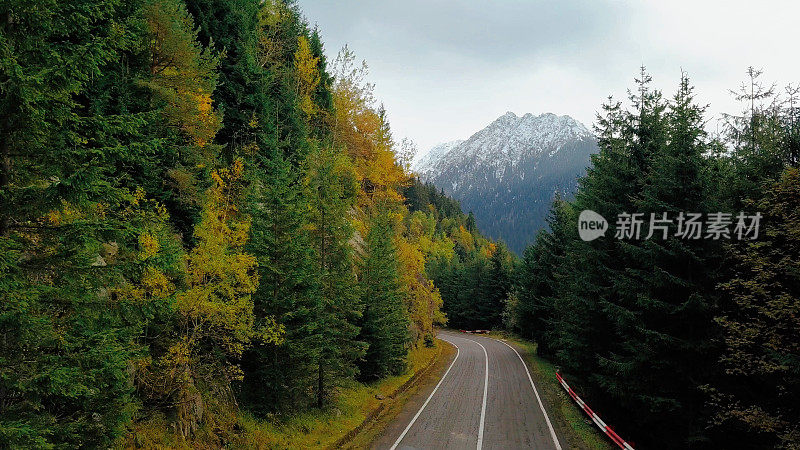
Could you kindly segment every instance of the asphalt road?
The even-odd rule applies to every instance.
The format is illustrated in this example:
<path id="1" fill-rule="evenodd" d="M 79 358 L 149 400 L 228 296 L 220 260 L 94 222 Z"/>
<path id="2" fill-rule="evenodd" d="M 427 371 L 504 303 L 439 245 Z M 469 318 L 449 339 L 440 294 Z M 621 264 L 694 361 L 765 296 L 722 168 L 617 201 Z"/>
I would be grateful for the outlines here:
<path id="1" fill-rule="evenodd" d="M 442 331 L 438 336 L 457 347 L 457 355 L 436 386 L 422 392 L 408 403 L 403 411 L 374 444 L 374 448 L 398 450 L 421 449 L 560 449 L 562 440 L 554 431 L 522 360 L 514 350 L 501 341 L 481 336 Z"/>

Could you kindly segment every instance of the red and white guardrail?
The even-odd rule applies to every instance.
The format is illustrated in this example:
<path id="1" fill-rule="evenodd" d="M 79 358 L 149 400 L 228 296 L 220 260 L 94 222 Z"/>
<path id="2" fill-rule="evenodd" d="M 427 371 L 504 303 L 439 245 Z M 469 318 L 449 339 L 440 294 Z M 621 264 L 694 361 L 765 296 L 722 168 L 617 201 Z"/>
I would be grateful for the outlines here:
<path id="1" fill-rule="evenodd" d="M 595 412 L 591 410 L 587 404 L 581 400 L 579 396 L 572 390 L 560 374 L 557 371 L 556 377 L 561 385 L 567 392 L 570 396 L 603 432 L 611 438 L 620 448 L 628 450 L 633 450 L 633 447 L 630 445 L 618 435 L 606 424 L 600 418 Z"/>

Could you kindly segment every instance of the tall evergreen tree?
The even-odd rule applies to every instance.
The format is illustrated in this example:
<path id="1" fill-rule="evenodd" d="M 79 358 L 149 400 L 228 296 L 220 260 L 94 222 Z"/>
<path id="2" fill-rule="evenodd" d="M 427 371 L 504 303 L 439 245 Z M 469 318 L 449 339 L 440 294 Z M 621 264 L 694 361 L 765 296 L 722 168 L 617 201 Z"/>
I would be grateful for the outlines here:
<path id="1" fill-rule="evenodd" d="M 135 446 L 154 437 L 148 432 L 167 416 L 179 439 L 216 446 L 229 442 L 239 402 L 261 413 L 295 410 L 330 399 L 342 382 L 355 376 L 366 345 L 357 339 L 362 307 L 353 252 L 362 240 L 353 231 L 369 213 L 376 197 L 388 202 L 400 216 L 406 215 L 397 192 L 407 176 L 398 164 L 384 111 L 371 105 L 371 92 L 363 78 L 355 88 L 353 109 L 334 116 L 334 88 L 318 30 L 310 30 L 294 2 L 281 0 L 173 0 L 30 2 L 11 0 L 0 6 L 0 293 L 0 442 L 13 447 L 110 447 L 126 429 L 136 428 Z M 386 253 L 400 270 L 398 295 L 390 296 L 403 317 L 391 323 L 391 332 L 408 335 L 407 311 L 412 311 L 417 329 L 428 333 L 441 318 L 436 288 L 424 277 L 421 244 L 409 238 L 431 240 L 426 251 L 446 256 L 452 252 L 452 241 L 432 236 L 436 223 L 427 221 L 424 233 L 397 236 L 403 250 Z M 375 369 L 376 376 L 401 370 L 394 355 Z M 348 123 L 348 138 L 337 143 L 332 117 Z M 243 377 L 237 399 L 232 396 L 231 383 Z"/>
<path id="2" fill-rule="evenodd" d="M 761 79 L 762 71 L 749 66 L 747 70 L 748 78 L 735 93 L 735 97 L 742 105 L 742 113 L 725 115 L 726 123 L 724 136 L 726 143 L 732 147 L 731 156 L 733 171 L 729 172 L 721 191 L 724 197 L 734 209 L 740 209 L 745 206 L 746 201 L 759 199 L 765 186 L 777 181 L 786 163 L 792 159 L 791 149 L 787 144 L 791 142 L 791 128 L 782 119 L 782 113 L 774 85 L 765 85 Z"/>
<path id="3" fill-rule="evenodd" d="M 650 220 L 650 237 L 623 243 L 620 255 L 625 268 L 614 280 L 618 303 L 630 316 L 615 327 L 617 345 L 601 352 L 597 377 L 603 388 L 624 411 L 637 411 L 637 426 L 648 428 L 648 439 L 655 443 L 683 448 L 702 436 L 701 413 L 704 399 L 698 385 L 713 378 L 712 361 L 708 356 L 715 354 L 714 340 L 716 333 L 711 320 L 715 303 L 714 285 L 720 263 L 721 248 L 713 240 L 681 238 L 674 219 L 665 232 L 654 229 L 657 223 Z M 664 140 L 654 143 L 642 190 L 636 196 L 634 203 L 636 210 L 656 219 L 663 218 L 664 213 L 676 220 L 681 213 L 708 213 L 704 154 L 703 108 L 694 104 L 692 89 L 685 74 L 664 118 Z M 673 424 L 680 424 L 681 437 L 675 436 Z M 661 378 L 660 373 L 671 373 L 668 379 Z M 640 142 L 646 138 L 637 132 Z"/>
<path id="4" fill-rule="evenodd" d="M 311 235 L 306 228 L 309 218 L 309 206 L 290 162 L 280 154 L 269 158 L 264 158 L 255 170 L 264 171 L 253 176 L 254 181 L 249 204 L 253 220 L 252 237 L 247 249 L 259 257 L 260 284 L 254 298 L 257 321 L 273 314 L 286 331 L 280 345 L 259 345 L 250 350 L 243 360 L 246 403 L 254 410 L 262 412 L 298 409 L 312 402 L 311 394 L 317 382 L 316 369 L 324 331 L 318 321 L 321 307 L 320 288 L 317 278 L 316 259 Z"/>
<path id="5" fill-rule="evenodd" d="M 363 343 L 356 340 L 359 331 L 357 324 L 361 317 L 363 307 L 357 292 L 356 278 L 350 241 L 353 235 L 353 228 L 349 216 L 354 206 L 357 187 L 352 164 L 347 156 L 325 145 L 314 148 L 307 161 L 309 178 L 308 188 L 313 212 L 310 221 L 315 248 L 315 267 L 320 286 L 320 304 L 316 319 L 321 331 L 321 343 L 317 363 L 317 384 L 316 389 L 317 405 L 321 407 L 342 380 L 353 376 L 356 372 L 355 362 L 362 357 L 365 347 Z"/>
<path id="6" fill-rule="evenodd" d="M 552 356 L 552 331 L 557 312 L 555 308 L 555 298 L 559 292 L 559 281 L 556 277 L 555 268 L 562 265 L 569 236 L 567 229 L 571 228 L 567 214 L 570 204 L 556 197 L 548 220 L 550 230 L 541 231 L 532 245 L 526 248 L 521 262 L 514 274 L 514 297 L 517 302 L 509 312 L 512 316 L 513 328 L 523 336 L 537 342 L 537 354 L 544 356 Z"/>
<path id="7" fill-rule="evenodd" d="M 23 2 L 7 2 L 0 6 L 0 143 L 3 161 L 0 170 L 0 294 L 4 299 L 0 308 L 0 404 L 0 441 L 15 447 L 86 446 L 110 446 L 136 412 L 128 363 L 138 352 L 133 342 L 143 327 L 136 301 L 120 293 L 120 287 L 144 272 L 129 255 L 137 253 L 137 236 L 164 217 L 153 212 L 153 224 L 142 218 L 143 197 L 126 186 L 136 175 L 126 169 L 125 162 L 145 160 L 163 136 L 155 135 L 148 126 L 158 118 L 160 111 L 148 103 L 130 99 L 142 91 L 136 87 L 137 79 L 149 79 L 147 35 L 141 2 L 86 1 L 78 2 L 44 2 L 33 6 Z"/>
<path id="8" fill-rule="evenodd" d="M 226 154 L 230 158 L 236 150 L 254 141 L 258 130 L 253 124 L 266 119 L 271 105 L 266 99 L 264 78 L 260 69 L 255 63 L 259 2 L 255 0 L 191 0 L 186 2 L 187 7 L 197 25 L 199 41 L 205 47 L 212 47 L 220 58 L 218 87 L 215 91 L 213 99 L 223 116 L 222 128 L 216 137 L 216 142 L 226 146 Z"/>
<path id="9" fill-rule="evenodd" d="M 362 303 L 364 308 L 359 339 L 367 344 L 366 352 L 359 366 L 361 379 L 370 380 L 401 373 L 406 367 L 405 362 L 409 341 L 409 321 L 403 303 L 403 293 L 401 289 L 397 250 L 394 241 L 394 226 L 390 217 L 386 211 L 379 211 L 370 224 L 370 229 L 365 242 L 365 254 L 362 261 L 360 283 Z"/>

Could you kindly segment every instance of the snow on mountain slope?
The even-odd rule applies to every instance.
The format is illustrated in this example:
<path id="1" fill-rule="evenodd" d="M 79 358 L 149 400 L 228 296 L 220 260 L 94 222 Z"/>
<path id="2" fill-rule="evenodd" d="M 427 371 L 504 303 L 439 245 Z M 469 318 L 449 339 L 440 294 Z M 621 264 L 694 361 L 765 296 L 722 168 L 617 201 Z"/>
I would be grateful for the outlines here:
<path id="1" fill-rule="evenodd" d="M 417 155 L 412 161 L 412 168 L 420 168 L 418 169 L 414 169 L 418 174 L 422 174 L 437 161 L 439 160 L 451 150 L 465 141 L 462 140 L 456 140 L 449 142 L 440 144 L 433 147 L 427 152 Z"/>
<path id="2" fill-rule="evenodd" d="M 448 167 L 462 163 L 467 160 L 481 164 L 488 164 L 500 168 L 507 165 L 514 166 L 526 158 L 534 157 L 546 150 L 551 157 L 567 143 L 579 139 L 592 139 L 592 133 L 583 125 L 569 116 L 560 116 L 550 113 L 542 114 L 538 116 L 528 113 L 520 117 L 512 112 L 507 112 L 483 129 L 474 134 L 466 141 L 455 141 L 437 145 L 412 163 L 412 169 L 425 178 L 435 177 Z"/>
<path id="3" fill-rule="evenodd" d="M 425 181 L 430 181 L 461 202 L 464 210 L 473 212 L 482 231 L 492 237 L 502 239 L 518 254 L 531 242 L 537 231 L 546 225 L 545 219 L 554 194 L 571 195 L 575 188 L 577 177 L 583 174 L 590 161 L 590 154 L 597 151 L 595 137 L 585 126 L 571 117 L 546 113 L 537 116 L 529 113 L 522 116 L 507 112 L 465 141 L 457 141 L 438 145 L 412 163 L 412 169 Z"/>

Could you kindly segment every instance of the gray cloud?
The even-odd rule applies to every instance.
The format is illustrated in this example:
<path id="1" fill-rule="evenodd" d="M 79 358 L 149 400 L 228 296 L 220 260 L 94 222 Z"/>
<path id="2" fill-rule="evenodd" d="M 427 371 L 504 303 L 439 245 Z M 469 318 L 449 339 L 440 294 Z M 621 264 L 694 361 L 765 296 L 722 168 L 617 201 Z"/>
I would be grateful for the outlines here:
<path id="1" fill-rule="evenodd" d="M 560 0 L 450 1 L 401 1 L 341 2 L 322 0 L 301 3 L 311 22 L 317 22 L 324 26 L 323 32 L 358 47 L 370 47 L 376 52 L 384 52 L 386 58 L 411 57 L 431 62 L 434 66 L 444 64 L 449 60 L 487 66 L 512 63 L 519 60 L 543 57 L 571 59 L 583 59 L 602 54 L 612 48 L 609 44 L 623 42 L 629 22 L 625 20 L 625 11 L 620 2 L 591 0 Z"/>
<path id="2" fill-rule="evenodd" d="M 378 98 L 385 103 L 396 136 L 413 138 L 423 149 L 443 141 L 467 137 L 506 111 L 569 114 L 590 126 L 598 109 L 609 93 L 623 99 L 642 63 L 648 67 L 657 86 L 672 94 L 682 68 L 688 72 L 697 86 L 698 101 L 712 104 L 710 114 L 738 109 L 727 90 L 738 85 L 748 64 L 764 68 L 769 81 L 800 82 L 800 59 L 788 57 L 795 54 L 794 21 L 800 11 L 798 3 L 788 0 L 766 0 L 758 4 L 743 0 L 682 0 L 656 1 L 612 0 L 454 0 L 364 1 L 300 0 L 300 5 L 311 24 L 318 23 L 331 59 L 344 43 L 369 63 Z"/>

